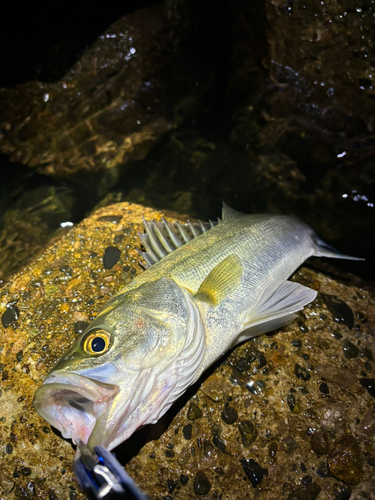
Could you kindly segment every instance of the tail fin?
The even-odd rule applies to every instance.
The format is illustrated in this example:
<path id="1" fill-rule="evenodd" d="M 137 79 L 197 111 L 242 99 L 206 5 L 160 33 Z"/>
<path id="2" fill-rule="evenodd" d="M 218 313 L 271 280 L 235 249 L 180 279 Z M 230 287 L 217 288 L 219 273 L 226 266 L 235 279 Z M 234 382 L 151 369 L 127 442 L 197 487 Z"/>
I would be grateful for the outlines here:
<path id="1" fill-rule="evenodd" d="M 347 255 L 341 253 L 320 239 L 315 239 L 315 252 L 313 256 L 320 257 L 324 257 L 342 259 L 357 261 L 362 261 L 366 259 Z"/>

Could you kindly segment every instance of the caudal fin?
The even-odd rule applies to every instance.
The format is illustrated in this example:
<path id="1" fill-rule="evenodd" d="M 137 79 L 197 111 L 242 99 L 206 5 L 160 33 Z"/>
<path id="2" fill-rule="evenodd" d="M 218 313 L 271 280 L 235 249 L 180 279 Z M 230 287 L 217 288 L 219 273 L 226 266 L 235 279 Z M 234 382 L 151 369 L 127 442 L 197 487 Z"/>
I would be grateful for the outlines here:
<path id="1" fill-rule="evenodd" d="M 313 256 L 320 257 L 324 257 L 340 259 L 352 260 L 357 261 L 362 261 L 366 259 L 347 255 L 341 253 L 323 241 L 324 240 L 317 239 L 315 242 L 315 252 Z"/>

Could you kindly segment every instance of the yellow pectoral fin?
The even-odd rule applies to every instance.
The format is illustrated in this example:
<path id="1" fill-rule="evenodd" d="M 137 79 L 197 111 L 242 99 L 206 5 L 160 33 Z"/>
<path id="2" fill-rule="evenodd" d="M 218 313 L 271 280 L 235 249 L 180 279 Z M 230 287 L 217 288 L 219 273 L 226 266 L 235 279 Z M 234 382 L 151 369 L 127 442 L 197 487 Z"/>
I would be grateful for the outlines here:
<path id="1" fill-rule="evenodd" d="M 232 254 L 227 257 L 214 268 L 211 271 L 202 283 L 195 297 L 196 299 L 205 301 L 214 306 L 216 306 L 222 302 L 239 284 L 241 280 L 243 272 L 243 267 L 241 262 L 237 255 Z"/>

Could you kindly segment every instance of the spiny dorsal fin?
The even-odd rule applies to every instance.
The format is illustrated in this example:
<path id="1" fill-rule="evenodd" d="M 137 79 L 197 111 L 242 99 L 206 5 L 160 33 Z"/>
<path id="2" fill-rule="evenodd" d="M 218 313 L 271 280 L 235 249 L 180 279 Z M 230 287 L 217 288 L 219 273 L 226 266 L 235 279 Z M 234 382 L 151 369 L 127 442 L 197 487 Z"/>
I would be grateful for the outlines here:
<path id="1" fill-rule="evenodd" d="M 238 256 L 234 254 L 231 254 L 218 264 L 208 275 L 202 283 L 195 297 L 197 299 L 210 303 L 211 305 L 216 306 L 224 299 L 231 294 L 234 289 L 240 282 L 243 272 L 243 266 Z"/>
<path id="2" fill-rule="evenodd" d="M 148 267 L 160 260 L 171 252 L 217 225 L 221 221 L 215 222 L 205 222 L 191 223 L 189 220 L 186 224 L 182 224 L 175 222 L 166 222 L 163 218 L 161 222 L 151 222 L 143 219 L 146 232 L 143 234 L 139 233 L 141 241 L 147 252 L 139 251 L 146 262 Z"/>
<path id="3" fill-rule="evenodd" d="M 223 201 L 222 213 L 222 217 L 223 221 L 230 220 L 228 219 L 238 218 L 244 215 L 243 213 L 234 209 L 230 207 L 224 202 Z"/>

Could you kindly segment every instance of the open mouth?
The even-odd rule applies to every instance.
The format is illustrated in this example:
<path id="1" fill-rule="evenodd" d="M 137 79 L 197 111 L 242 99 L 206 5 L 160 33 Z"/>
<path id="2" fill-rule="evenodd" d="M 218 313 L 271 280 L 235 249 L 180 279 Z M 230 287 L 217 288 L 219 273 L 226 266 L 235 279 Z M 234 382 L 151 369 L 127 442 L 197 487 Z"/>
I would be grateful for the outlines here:
<path id="1" fill-rule="evenodd" d="M 45 420 L 60 431 L 64 438 L 72 439 L 75 444 L 78 438 L 86 444 L 94 428 L 98 418 L 109 412 L 113 400 L 120 390 L 118 386 L 105 383 L 73 373 L 56 372 L 47 377 L 44 383 L 35 393 L 33 403 L 36 410 Z"/>

